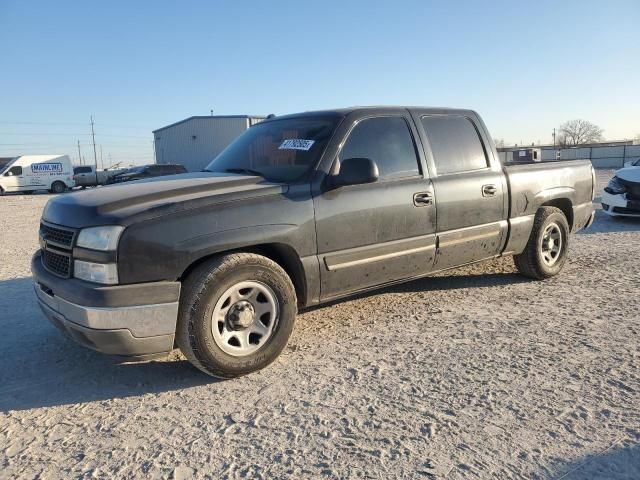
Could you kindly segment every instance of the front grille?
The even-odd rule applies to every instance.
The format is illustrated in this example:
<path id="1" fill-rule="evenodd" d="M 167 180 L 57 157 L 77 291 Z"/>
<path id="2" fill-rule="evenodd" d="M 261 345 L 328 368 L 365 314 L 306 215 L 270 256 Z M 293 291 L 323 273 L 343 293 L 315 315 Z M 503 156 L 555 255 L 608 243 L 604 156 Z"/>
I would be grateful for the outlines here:
<path id="1" fill-rule="evenodd" d="M 42 258 L 44 266 L 51 272 L 66 278 L 70 277 L 71 271 L 71 256 L 51 251 L 46 249 L 42 251 Z"/>
<path id="2" fill-rule="evenodd" d="M 64 247 L 70 247 L 72 246 L 75 234 L 75 231 L 58 227 L 55 227 L 47 224 L 41 223 L 40 228 L 40 235 L 46 242 L 50 242 Z"/>
<path id="3" fill-rule="evenodd" d="M 640 182 L 633 182 L 622 179 L 618 177 L 618 181 L 626 188 L 627 194 L 628 199 L 640 200 Z"/>
<path id="4" fill-rule="evenodd" d="M 68 279 L 71 275 L 72 265 L 72 250 L 76 234 L 76 230 L 69 228 L 51 224 L 41 221 L 39 234 L 41 239 L 42 253 L 42 264 L 49 272 Z"/>

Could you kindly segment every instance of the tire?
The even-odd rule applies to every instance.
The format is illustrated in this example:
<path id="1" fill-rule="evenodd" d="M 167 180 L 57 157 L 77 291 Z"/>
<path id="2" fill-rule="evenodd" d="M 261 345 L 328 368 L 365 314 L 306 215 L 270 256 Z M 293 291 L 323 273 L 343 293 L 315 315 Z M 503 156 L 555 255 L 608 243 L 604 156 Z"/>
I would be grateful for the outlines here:
<path id="1" fill-rule="evenodd" d="M 292 332 L 297 312 L 297 302 L 295 290 L 289 276 L 278 264 L 263 256 L 247 253 L 234 253 L 213 258 L 194 270 L 183 283 L 181 295 L 176 337 L 178 347 L 193 365 L 209 375 L 221 378 L 231 378 L 241 376 L 264 368 L 275 360 L 285 347 Z M 257 328 L 261 333 L 252 333 Z"/>
<path id="2" fill-rule="evenodd" d="M 531 234 L 524 251 L 520 254 L 514 256 L 514 263 L 520 273 L 530 278 L 541 280 L 557 275 L 562 269 L 566 261 L 569 243 L 569 226 L 565 215 L 560 209 L 553 207 L 541 207 L 536 214 Z M 558 238 L 560 241 L 558 246 Z"/>
<path id="3" fill-rule="evenodd" d="M 66 186 L 63 182 L 59 181 L 55 181 L 51 186 L 50 192 L 53 193 L 60 194 L 66 191 Z"/>

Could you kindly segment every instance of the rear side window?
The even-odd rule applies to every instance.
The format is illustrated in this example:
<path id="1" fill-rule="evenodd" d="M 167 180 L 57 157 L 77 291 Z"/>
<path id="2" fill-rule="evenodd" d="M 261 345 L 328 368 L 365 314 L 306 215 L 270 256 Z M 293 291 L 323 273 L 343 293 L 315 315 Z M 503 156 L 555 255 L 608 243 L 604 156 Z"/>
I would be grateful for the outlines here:
<path id="1" fill-rule="evenodd" d="M 352 130 L 343 147 L 339 157 L 341 161 L 351 158 L 369 158 L 377 163 L 381 179 L 396 178 L 418 175 L 420 171 L 413 140 L 406 121 L 401 117 L 377 117 L 361 120 Z"/>
<path id="2" fill-rule="evenodd" d="M 421 121 L 426 132 L 433 155 L 436 169 L 438 175 L 482 169 L 488 166 L 485 150 L 474 124 L 467 117 L 450 115 L 436 115 L 422 117 Z"/>

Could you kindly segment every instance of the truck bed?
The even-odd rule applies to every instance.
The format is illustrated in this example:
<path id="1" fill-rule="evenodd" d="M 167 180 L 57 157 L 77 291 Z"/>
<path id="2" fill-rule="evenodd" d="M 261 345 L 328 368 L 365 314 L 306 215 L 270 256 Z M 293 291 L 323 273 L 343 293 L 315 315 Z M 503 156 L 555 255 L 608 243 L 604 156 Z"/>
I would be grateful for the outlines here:
<path id="1" fill-rule="evenodd" d="M 509 242 L 505 249 L 505 253 L 517 252 L 521 251 L 528 238 L 536 211 L 542 206 L 554 206 L 564 211 L 572 231 L 576 231 L 585 227 L 590 220 L 592 209 L 591 205 L 595 186 L 595 173 L 589 160 L 569 160 L 563 161 L 540 162 L 502 166 L 508 184 L 510 233 Z"/>

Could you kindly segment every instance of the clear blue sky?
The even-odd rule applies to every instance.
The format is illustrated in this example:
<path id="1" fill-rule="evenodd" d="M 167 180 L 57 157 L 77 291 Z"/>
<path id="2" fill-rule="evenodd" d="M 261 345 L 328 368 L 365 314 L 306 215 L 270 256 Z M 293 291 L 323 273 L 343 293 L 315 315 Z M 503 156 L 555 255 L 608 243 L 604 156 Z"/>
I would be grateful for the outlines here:
<path id="1" fill-rule="evenodd" d="M 97 138 L 106 161 L 131 160 L 139 164 L 152 160 L 152 130 L 192 115 L 223 114 L 275 114 L 352 105 L 397 104 L 467 107 L 481 112 L 494 137 L 513 143 L 550 142 L 552 129 L 567 119 L 584 118 L 602 126 L 607 139 L 630 138 L 640 133 L 640 0 L 564 1 L 324 1 L 320 2 L 250 1 L 36 1 L 0 0 L 0 156 L 27 153 L 66 153 L 77 156 L 76 140 L 81 140 L 84 155 L 90 158 L 88 116 L 94 114 Z"/>

